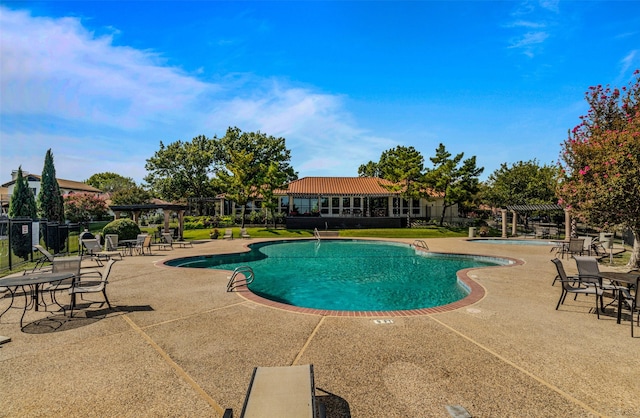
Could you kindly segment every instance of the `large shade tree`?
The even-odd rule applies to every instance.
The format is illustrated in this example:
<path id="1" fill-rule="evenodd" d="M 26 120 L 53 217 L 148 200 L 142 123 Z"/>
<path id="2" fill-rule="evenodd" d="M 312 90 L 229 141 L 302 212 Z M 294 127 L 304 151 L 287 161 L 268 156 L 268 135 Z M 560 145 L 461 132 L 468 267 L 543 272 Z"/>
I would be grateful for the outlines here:
<path id="1" fill-rule="evenodd" d="M 443 225 L 447 208 L 457 204 L 462 204 L 471 200 L 479 189 L 479 176 L 485 169 L 481 167 L 477 167 L 475 155 L 463 161 L 464 153 L 460 153 L 452 157 L 451 153 L 447 151 L 444 145 L 441 142 L 436 150 L 436 155 L 430 159 L 434 166 L 433 168 L 428 170 L 425 176 L 426 182 L 434 192 L 439 193 L 443 199 L 443 205 L 440 222 L 441 227 Z"/>
<path id="2" fill-rule="evenodd" d="M 382 184 L 382 186 L 392 192 L 398 193 L 401 198 L 408 201 L 422 197 L 427 197 L 427 191 L 423 181 L 424 159 L 420 152 L 413 147 L 398 146 L 383 152 L 376 166 L 379 174 L 381 178 L 391 181 L 393 185 Z M 408 226 L 411 226 L 411 210 L 407 211 L 408 219 Z"/>
<path id="3" fill-rule="evenodd" d="M 149 186 L 153 194 L 160 196 L 164 200 L 185 202 L 190 198 L 213 197 L 219 192 L 212 181 L 211 176 L 213 172 L 214 162 L 215 136 L 212 140 L 201 135 L 194 138 L 189 142 L 177 141 L 166 146 L 161 140 L 159 150 L 150 158 L 146 160 L 145 167 L 149 174 L 143 179 Z M 203 211 L 202 200 L 198 200 L 199 204 L 197 208 L 199 213 Z"/>
<path id="4" fill-rule="evenodd" d="M 553 204 L 557 203 L 556 187 L 559 170 L 556 165 L 540 165 L 536 159 L 527 161 L 518 161 L 510 166 L 506 163 L 501 164 L 500 168 L 495 171 L 488 177 L 482 198 L 487 203 L 494 207 L 503 207 L 510 205 Z"/>
<path id="5" fill-rule="evenodd" d="M 111 172 L 95 173 L 84 182 L 100 190 L 105 193 L 114 193 L 123 190 L 136 187 L 135 181 L 131 178 L 127 177 Z"/>
<path id="6" fill-rule="evenodd" d="M 229 127 L 224 137 L 216 141 L 215 154 L 215 172 L 220 182 L 225 185 L 225 192 L 228 198 L 242 207 L 241 223 L 244 227 L 246 206 L 249 201 L 258 197 L 260 191 L 265 192 L 265 188 L 277 188 L 280 181 L 274 182 L 266 178 L 270 168 L 281 174 L 279 179 L 288 182 L 297 178 L 297 174 L 290 164 L 290 150 L 286 149 L 285 138 L 272 136 L 259 132 L 242 132 L 238 127 Z"/>
<path id="7" fill-rule="evenodd" d="M 29 186 L 27 180 L 24 176 L 20 165 L 18 171 L 13 192 L 10 201 L 8 214 L 10 218 L 28 218 L 29 222 L 36 218 L 36 203 L 34 195 Z M 22 224 L 18 222 L 12 223 L 11 234 L 11 245 L 13 253 L 27 261 L 31 251 L 31 236 L 22 233 Z"/>
<path id="8" fill-rule="evenodd" d="M 585 97 L 590 107 L 587 115 L 581 117 L 581 122 L 571 131 L 563 144 L 561 157 L 562 175 L 557 192 L 561 198 L 560 203 L 569 208 L 574 215 L 591 224 L 610 231 L 617 227 L 628 228 L 634 236 L 634 246 L 628 265 L 632 268 L 640 268 L 640 71 L 635 71 L 635 78 L 628 86 L 621 89 L 601 86 L 590 87 Z"/>

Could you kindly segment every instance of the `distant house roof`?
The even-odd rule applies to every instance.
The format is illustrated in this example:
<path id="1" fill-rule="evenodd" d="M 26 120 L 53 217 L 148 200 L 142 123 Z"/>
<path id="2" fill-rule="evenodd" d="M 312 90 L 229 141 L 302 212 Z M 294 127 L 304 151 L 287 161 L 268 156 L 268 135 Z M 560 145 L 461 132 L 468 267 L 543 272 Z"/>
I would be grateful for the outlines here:
<path id="1" fill-rule="evenodd" d="M 85 183 L 76 181 L 61 179 L 58 178 L 57 181 L 60 188 L 63 189 L 78 192 L 101 193 L 101 190 L 98 189 Z M 29 173 L 24 176 L 28 181 L 41 181 L 41 176 Z M 7 187 L 14 184 L 16 180 L 15 179 L 1 185 L 3 187 Z"/>
<path id="2" fill-rule="evenodd" d="M 389 191 L 384 185 L 393 185 L 393 183 L 384 179 L 373 177 L 306 177 L 290 182 L 286 190 L 278 190 L 275 194 L 280 194 L 294 196 L 317 196 L 321 195 L 326 196 L 332 195 L 337 196 L 341 195 L 378 196 L 389 196 L 398 195 L 398 192 Z"/>

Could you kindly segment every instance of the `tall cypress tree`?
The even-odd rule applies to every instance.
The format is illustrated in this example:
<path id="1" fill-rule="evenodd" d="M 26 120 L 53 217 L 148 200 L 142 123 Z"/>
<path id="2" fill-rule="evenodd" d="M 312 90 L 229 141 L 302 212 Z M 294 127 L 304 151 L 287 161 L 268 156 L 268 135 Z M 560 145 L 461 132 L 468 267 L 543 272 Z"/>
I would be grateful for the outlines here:
<path id="1" fill-rule="evenodd" d="M 64 222 L 64 204 L 63 200 L 56 177 L 54 164 L 51 149 L 49 149 L 46 154 L 41 179 L 41 188 L 38 197 L 38 214 L 41 218 L 45 218 L 50 222 Z"/>
<path id="2" fill-rule="evenodd" d="M 36 216 L 36 204 L 33 192 L 29 189 L 27 180 L 24 177 L 21 167 L 19 167 L 14 189 L 11 198 L 9 208 L 9 218 L 15 218 L 25 217 L 33 220 Z M 23 234 L 22 229 L 22 223 L 12 223 L 11 234 L 11 246 L 13 251 L 17 256 L 27 260 L 31 252 L 31 237 L 27 234 Z"/>

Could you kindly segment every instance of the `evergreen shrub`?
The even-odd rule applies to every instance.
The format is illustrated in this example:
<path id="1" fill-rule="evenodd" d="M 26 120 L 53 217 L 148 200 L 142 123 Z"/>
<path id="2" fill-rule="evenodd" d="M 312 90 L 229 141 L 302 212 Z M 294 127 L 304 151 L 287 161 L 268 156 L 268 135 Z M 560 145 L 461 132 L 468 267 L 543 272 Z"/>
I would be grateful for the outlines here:
<path id="1" fill-rule="evenodd" d="M 141 231 L 137 223 L 130 219 L 122 218 L 113 221 L 109 223 L 104 227 L 102 232 L 105 236 L 108 234 L 117 234 L 119 240 L 123 240 L 136 239 L 137 235 L 141 233 Z"/>

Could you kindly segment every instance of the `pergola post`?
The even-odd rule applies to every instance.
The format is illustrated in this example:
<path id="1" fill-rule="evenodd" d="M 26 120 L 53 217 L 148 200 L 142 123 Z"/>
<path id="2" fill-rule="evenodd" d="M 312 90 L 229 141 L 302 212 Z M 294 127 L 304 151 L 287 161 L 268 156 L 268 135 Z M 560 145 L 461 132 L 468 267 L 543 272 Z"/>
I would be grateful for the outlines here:
<path id="1" fill-rule="evenodd" d="M 502 238 L 507 238 L 507 210 L 505 209 L 501 209 L 502 229 Z"/>
<path id="2" fill-rule="evenodd" d="M 565 240 L 568 240 L 571 236 L 571 217 L 570 212 L 568 208 L 564 208 L 565 220 Z"/>
<path id="3" fill-rule="evenodd" d="M 164 232 L 169 232 L 170 210 L 163 210 L 164 220 Z"/>
<path id="4" fill-rule="evenodd" d="M 185 211 L 183 210 L 178 210 L 177 212 L 179 228 L 178 235 L 179 233 L 179 239 L 181 240 L 183 239 L 184 221 L 184 215 Z"/>
<path id="5" fill-rule="evenodd" d="M 512 210 L 512 236 L 516 236 L 517 234 L 517 212 L 514 210 Z"/>

